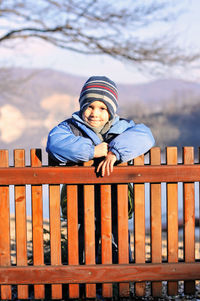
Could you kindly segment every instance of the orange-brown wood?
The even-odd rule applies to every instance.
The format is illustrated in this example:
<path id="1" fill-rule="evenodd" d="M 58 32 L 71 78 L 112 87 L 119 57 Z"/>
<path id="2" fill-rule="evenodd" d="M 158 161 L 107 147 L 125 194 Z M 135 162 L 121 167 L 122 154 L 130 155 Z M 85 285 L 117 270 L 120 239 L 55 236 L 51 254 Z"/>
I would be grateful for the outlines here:
<path id="1" fill-rule="evenodd" d="M 27 243 L 26 210 L 26 195 L 25 186 L 16 186 L 15 189 L 15 208 L 16 238 L 16 259 L 17 265 L 22 266 L 26 266 L 27 264 Z M 15 167 L 24 167 L 25 165 L 25 151 L 19 149 L 14 151 L 14 161 Z M 18 298 L 23 299 L 28 299 L 28 286 L 23 285 L 25 286 L 18 286 Z"/>
<path id="2" fill-rule="evenodd" d="M 128 185 L 123 184 L 125 185 L 117 185 L 117 197 L 118 219 L 118 263 L 121 264 L 125 264 L 129 263 L 129 251 L 128 230 Z M 119 286 L 119 294 L 121 297 L 125 297 L 129 296 L 130 292 L 129 283 L 120 283 Z M 128 164 L 126 163 L 122 163 L 121 166 L 125 166 Z"/>
<path id="3" fill-rule="evenodd" d="M 67 167 L 44 168 L 42 173 L 41 161 L 39 151 L 32 150 L 31 157 L 31 164 L 34 168 L 24 168 L 24 150 L 15 150 L 15 167 L 8 168 L 8 151 L 0 151 L 0 271 L 1 299 L 11 299 L 11 284 L 18 284 L 18 296 L 22 299 L 27 298 L 27 284 L 34 284 L 35 292 L 35 298 L 44 299 L 44 283 L 52 284 L 52 298 L 62 298 L 61 283 L 69 283 L 69 298 L 78 298 L 79 283 L 86 283 L 86 297 L 96 297 L 96 283 L 103 283 L 103 295 L 112 297 L 111 282 L 119 282 L 120 289 L 127 286 L 127 282 L 136 281 L 136 295 L 143 295 L 145 291 L 145 281 L 156 281 L 153 285 L 153 294 L 160 292 L 159 284 L 154 291 L 154 286 L 168 279 L 169 283 L 168 295 L 173 295 L 177 293 L 177 280 L 185 280 L 185 293 L 194 293 L 195 279 L 200 279 L 200 263 L 195 261 L 194 249 L 195 245 L 194 233 L 195 229 L 194 186 L 193 182 L 199 180 L 200 170 L 199 164 L 194 164 L 193 148 L 186 147 L 184 151 L 184 165 L 177 165 L 177 148 L 167 148 L 167 166 L 160 166 L 160 152 L 157 148 L 151 150 L 151 166 L 143 167 L 143 156 L 135 160 L 136 167 L 115 167 L 113 173 L 110 177 L 96 178 L 93 167 L 80 167 L 79 174 L 76 167 L 67 172 Z M 85 225 L 85 253 L 86 265 L 78 265 L 78 228 L 77 205 L 77 185 L 68 185 L 67 193 L 70 200 L 67 211 L 72 213 L 67 217 L 71 243 L 68 244 L 69 260 L 68 265 L 62 266 L 61 261 L 60 226 L 60 185 L 49 185 L 50 209 L 51 261 L 51 266 L 44 266 L 42 196 L 42 183 L 37 180 L 46 178 L 49 183 L 53 184 L 53 172 L 56 184 L 65 183 L 60 180 L 66 179 L 68 183 L 77 179 L 77 183 L 90 183 L 84 187 Z M 132 182 L 135 178 L 135 258 L 136 264 L 128 264 L 127 224 L 127 185 L 122 183 Z M 110 261 L 112 254 L 110 247 L 111 239 L 111 232 L 110 183 L 117 183 L 117 175 L 118 177 L 118 203 L 119 265 L 112 265 Z M 95 265 L 94 188 L 93 183 L 107 183 L 101 187 L 102 245 L 102 265 Z M 162 263 L 160 250 L 161 230 L 160 181 L 167 181 L 167 196 L 168 208 L 167 212 L 168 224 L 168 264 Z M 33 180 L 32 193 L 33 247 L 34 266 L 27 266 L 26 233 L 26 212 L 25 189 L 24 185 L 31 179 Z M 152 264 L 145 263 L 145 246 L 144 187 L 143 180 L 151 183 L 151 204 Z M 9 189 L 6 185 L 15 183 L 20 186 L 15 186 L 17 267 L 11 266 L 10 258 L 9 199 Z M 184 227 L 185 239 L 184 250 L 186 263 L 178 263 L 178 220 L 177 181 L 184 181 Z M 5 174 L 7 178 L 10 172 L 12 182 L 3 178 Z M 14 179 L 18 174 L 20 178 Z"/>
<path id="4" fill-rule="evenodd" d="M 33 249 L 33 261 L 34 265 L 44 265 L 44 256 L 43 235 L 43 207 L 42 192 L 42 188 L 41 184 L 36 186 L 32 185 L 32 217 Z M 42 167 L 41 150 L 37 149 L 36 149 L 32 149 L 31 152 L 31 166 L 34 167 Z M 44 285 L 36 285 L 34 288 L 34 297 L 37 299 L 43 299 L 45 295 L 45 289 Z"/>
<path id="5" fill-rule="evenodd" d="M 61 239 L 60 218 L 60 186 L 58 185 L 50 185 L 49 188 L 49 202 L 50 224 L 50 242 L 51 260 L 51 264 L 54 265 L 60 265 L 61 263 Z M 62 299 L 62 285 L 58 284 L 56 285 L 52 285 L 52 299 Z"/>
<path id="6" fill-rule="evenodd" d="M 144 184 L 135 184 L 134 189 L 134 228 L 135 250 L 135 262 L 138 263 L 145 263 L 145 191 Z M 145 289 L 146 285 L 143 281 L 143 283 L 136 283 L 135 286 L 135 294 L 138 296 L 144 296 L 145 294 Z M 144 155 L 143 155 L 134 159 L 134 165 L 139 166 L 144 164 Z"/>
<path id="7" fill-rule="evenodd" d="M 67 224 L 68 246 L 68 264 L 71 265 L 78 265 L 79 263 L 78 250 L 78 206 L 77 189 L 77 185 L 67 185 L 66 191 L 67 195 Z M 77 284 L 70 284 L 69 287 L 69 297 L 72 298 L 79 298 L 79 285 Z"/>
<path id="8" fill-rule="evenodd" d="M 150 188 L 151 194 L 151 200 L 150 198 L 151 206 L 151 240 L 151 255 L 152 263 L 161 263 L 162 261 L 162 234 L 161 213 L 161 184 L 151 184 Z M 161 163 L 161 156 L 160 149 L 161 148 L 155 147 L 150 150 L 150 159 L 151 165 L 160 165 Z M 162 282 L 152 282 L 152 295 L 156 297 L 160 297 L 162 294 Z"/>
<path id="9" fill-rule="evenodd" d="M 86 265 L 96 264 L 95 263 L 95 225 L 94 218 L 95 214 L 94 199 L 94 185 L 90 185 L 86 186 L 85 184 L 84 189 L 84 231 L 85 231 L 84 235 L 85 241 L 84 239 L 85 245 L 85 261 Z M 86 297 L 90 298 L 94 298 L 96 295 L 96 286 L 97 285 L 94 284 L 90 285 L 86 285 Z"/>
<path id="10" fill-rule="evenodd" d="M 168 236 L 168 242 L 167 240 L 168 248 L 168 262 L 173 262 L 174 263 L 178 262 L 178 187 L 177 183 L 169 183 L 171 184 L 167 184 L 167 214 Z M 170 165 L 177 165 L 177 148 L 175 147 L 167 147 L 167 164 Z M 178 283 L 176 282 L 168 282 L 168 295 L 177 295 L 178 291 Z"/>
<path id="11" fill-rule="evenodd" d="M 189 182 L 200 181 L 200 167 L 198 163 L 197 165 L 181 165 L 175 166 L 171 165 L 153 166 L 124 166 L 122 167 L 116 166 L 113 172 L 110 176 L 98 177 L 96 175 L 94 167 L 81 167 L 83 166 L 66 167 L 62 166 L 58 167 L 50 167 L 34 168 L 30 167 L 22 168 L 0 168 L 0 184 L 3 185 L 46 184 L 58 184 L 62 183 L 71 184 L 95 184 L 128 183 L 128 182 L 135 183 L 155 183 L 166 182 L 170 183 L 177 182 Z"/>
<path id="12" fill-rule="evenodd" d="M 40 283 L 44 284 L 47 283 L 51 284 L 68 283 L 100 283 L 140 281 L 150 281 L 185 280 L 200 279 L 200 262 L 190 263 L 178 262 L 180 263 L 163 263 L 153 264 L 149 263 L 141 264 L 122 264 L 120 265 L 116 264 L 110 265 L 112 264 L 103 265 L 99 264 L 95 265 L 80 265 L 42 266 L 8 267 L 0 267 L 0 284 L 30 284 L 28 283 L 36 284 Z"/>
<path id="13" fill-rule="evenodd" d="M 86 265 L 96 264 L 95 263 L 95 206 L 94 189 L 94 185 L 84 185 L 84 231 L 85 253 L 85 261 Z M 86 283 L 86 298 L 95 298 L 96 296 L 96 284 L 92 284 L 88 285 Z M 94 161 L 84 162 L 84 166 L 90 166 L 94 163 L 92 162 Z"/>
<path id="14" fill-rule="evenodd" d="M 9 187 L 7 186 L 0 186 L 0 266 L 10 266 L 11 262 L 10 257 L 10 216 L 9 195 Z M 9 164 L 8 154 L 8 150 L 0 150 L 0 167 L 4 167 L 7 168 Z M 11 294 L 12 294 L 10 285 L 3 285 L 5 286 L 1 286 L 1 299 L 11 299 Z"/>
<path id="15" fill-rule="evenodd" d="M 112 226 L 111 219 L 111 186 L 109 185 L 101 185 L 100 189 L 101 199 L 101 250 L 102 264 L 112 264 L 112 233 L 111 224 Z M 102 287 L 102 292 L 104 297 L 111 298 L 112 296 L 112 284 L 103 284 Z"/>
<path id="16" fill-rule="evenodd" d="M 185 262 L 194 262 L 195 260 L 195 204 L 194 187 L 194 183 L 184 183 L 184 246 L 185 258 Z M 183 150 L 183 160 L 184 164 L 194 164 L 194 151 L 193 147 L 184 147 Z M 195 292 L 195 282 L 193 281 L 188 281 L 190 282 L 185 282 L 184 285 L 185 294 L 194 294 Z"/>

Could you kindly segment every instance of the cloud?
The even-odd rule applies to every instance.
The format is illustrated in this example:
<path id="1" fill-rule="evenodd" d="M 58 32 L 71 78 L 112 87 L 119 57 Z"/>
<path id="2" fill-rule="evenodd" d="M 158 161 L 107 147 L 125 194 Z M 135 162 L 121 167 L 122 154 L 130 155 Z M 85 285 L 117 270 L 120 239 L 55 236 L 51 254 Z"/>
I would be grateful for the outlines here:
<path id="1" fill-rule="evenodd" d="M 56 125 L 59 122 L 71 116 L 73 112 L 78 110 L 79 109 L 79 105 L 77 100 L 76 97 L 71 96 L 67 94 L 53 94 L 53 95 L 44 99 L 40 102 L 41 107 L 49 112 L 49 113 L 47 117 L 44 121 L 44 126 L 49 129 Z"/>
<path id="2" fill-rule="evenodd" d="M 22 135 L 24 130 L 26 126 L 26 121 L 21 112 L 15 107 L 11 105 L 5 105 L 1 107 L 0 108 L 0 140 L 1 140 L 6 143 L 10 143 L 16 140 Z"/>

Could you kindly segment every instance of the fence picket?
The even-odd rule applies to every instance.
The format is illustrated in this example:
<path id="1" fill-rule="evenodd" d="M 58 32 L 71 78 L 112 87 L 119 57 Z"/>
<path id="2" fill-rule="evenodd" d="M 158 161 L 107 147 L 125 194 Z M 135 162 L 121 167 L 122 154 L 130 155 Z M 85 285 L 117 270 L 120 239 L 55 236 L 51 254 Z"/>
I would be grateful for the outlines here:
<path id="1" fill-rule="evenodd" d="M 50 242 L 51 260 L 51 264 L 54 265 L 60 265 L 61 263 L 61 239 L 60 218 L 60 185 L 49 185 L 49 203 L 50 225 Z M 52 299 L 62 299 L 62 285 L 58 284 L 54 284 L 56 285 L 52 285 Z"/>
<path id="2" fill-rule="evenodd" d="M 117 209 L 118 215 L 118 263 L 121 264 L 128 264 L 129 262 L 129 250 L 128 229 L 128 185 L 117 185 L 117 205 L 118 211 Z M 129 296 L 130 292 L 129 283 L 119 283 L 119 293 L 120 297 L 125 297 Z M 126 163 L 122 163 L 121 166 L 125 166 L 128 164 Z"/>
<path id="3" fill-rule="evenodd" d="M 77 194 L 78 192 L 77 185 L 67 185 L 66 187 L 67 201 L 67 226 L 68 248 L 68 264 L 71 265 L 78 265 L 79 263 L 78 250 L 78 201 Z M 79 285 L 77 284 L 70 284 L 69 287 L 69 297 L 72 298 L 79 298 Z"/>
<path id="4" fill-rule="evenodd" d="M 32 185 L 32 218 L 33 246 L 33 264 L 36 265 L 44 265 L 44 256 L 43 235 L 43 211 L 42 190 L 42 185 Z M 31 149 L 31 166 L 34 167 L 42 167 L 41 151 L 40 149 Z M 34 294 L 36 299 L 44 299 L 45 295 L 45 286 L 43 285 L 35 285 L 34 288 Z"/>
<path id="5" fill-rule="evenodd" d="M 135 263 L 145 263 L 145 191 L 144 184 L 135 184 L 134 187 L 134 229 L 135 251 Z M 135 283 L 135 294 L 138 296 L 144 296 L 145 294 L 146 283 L 145 282 Z M 134 165 L 138 166 L 140 165 L 144 165 L 144 157 L 143 155 L 134 159 Z"/>
<path id="6" fill-rule="evenodd" d="M 170 263 L 174 263 L 178 262 L 178 187 L 177 183 L 168 183 L 167 186 L 167 216 L 168 236 L 167 240 L 168 250 L 168 262 Z M 167 147 L 167 164 L 170 165 L 177 165 L 177 147 Z M 178 282 L 168 282 L 168 294 L 172 296 L 177 295 L 178 291 Z"/>
<path id="7" fill-rule="evenodd" d="M 109 185 L 101 185 L 100 187 L 101 203 L 101 252 L 102 264 L 111 264 L 112 262 L 112 237 L 111 224 L 112 226 L 111 219 L 111 186 Z M 112 296 L 112 284 L 102 284 L 102 291 L 103 297 L 111 298 Z"/>
<path id="8" fill-rule="evenodd" d="M 22 266 L 26 266 L 27 264 L 27 237 L 26 216 L 26 195 L 25 186 L 15 186 L 15 212 L 16 234 L 16 259 L 17 265 Z M 14 159 L 15 167 L 24 167 L 25 165 L 25 151 L 19 149 L 14 151 Z M 23 299 L 28 299 L 28 286 L 24 285 L 19 285 L 17 289 L 18 289 L 18 298 Z"/>
<path id="9" fill-rule="evenodd" d="M 61 265 L 61 229 L 60 218 L 61 220 L 60 211 L 60 185 L 49 185 L 49 212 L 50 234 L 50 248 L 51 264 L 57 265 Z M 51 290 L 52 298 L 55 299 L 62 299 L 62 285 L 58 284 L 57 285 L 53 285 L 51 286 Z M 49 166 L 56 166 L 56 162 L 49 156 L 48 158 L 48 162 Z"/>
<path id="10" fill-rule="evenodd" d="M 11 265 L 10 254 L 10 215 L 9 194 L 9 187 L 7 186 L 0 186 L 0 266 L 9 266 Z M 1 285 L 1 299 L 11 299 L 12 292 L 11 289 L 11 285 Z M 0 150 L 0 167 L 5 167 L 7 168 L 9 166 L 8 151 L 6 150 Z"/>
<path id="11" fill-rule="evenodd" d="M 161 211 L 161 184 L 151 184 L 150 188 L 151 194 L 151 207 L 150 211 L 151 217 L 151 253 L 152 263 L 161 263 L 162 261 L 162 232 Z M 161 157 L 160 148 L 156 147 L 155 147 L 151 149 L 150 154 L 151 165 L 160 165 L 161 163 Z M 152 295 L 156 297 L 160 297 L 162 294 L 162 282 L 152 282 Z"/>
<path id="12" fill-rule="evenodd" d="M 194 187 L 194 183 L 184 183 L 184 244 L 185 258 L 185 262 L 194 262 L 195 260 L 195 206 Z M 184 164 L 194 164 L 194 151 L 193 147 L 184 147 L 183 150 L 183 160 Z M 195 282 L 193 281 L 185 281 L 184 286 L 184 290 L 186 294 L 194 294 L 195 292 Z"/>
<path id="13" fill-rule="evenodd" d="M 84 185 L 84 231 L 85 253 L 85 263 L 88 265 L 95 264 L 95 194 L 94 185 Z M 95 298 L 96 296 L 96 284 L 86 284 L 86 298 Z M 84 163 L 84 166 L 90 166 L 93 164 L 93 160 L 88 162 Z"/>

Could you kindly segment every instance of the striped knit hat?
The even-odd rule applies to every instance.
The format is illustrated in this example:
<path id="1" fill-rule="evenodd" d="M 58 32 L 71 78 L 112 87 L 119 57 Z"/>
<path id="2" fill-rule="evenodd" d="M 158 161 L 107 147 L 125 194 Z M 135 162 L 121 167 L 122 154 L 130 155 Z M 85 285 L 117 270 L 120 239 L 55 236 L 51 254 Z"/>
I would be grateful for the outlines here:
<path id="1" fill-rule="evenodd" d="M 91 103 L 95 101 L 101 101 L 106 104 L 107 107 L 110 114 L 110 119 L 113 119 L 114 116 L 118 107 L 118 92 L 115 83 L 108 78 L 104 76 L 92 76 L 87 80 L 82 89 L 81 92 L 79 100 L 81 113 L 82 112 L 84 112 Z"/>

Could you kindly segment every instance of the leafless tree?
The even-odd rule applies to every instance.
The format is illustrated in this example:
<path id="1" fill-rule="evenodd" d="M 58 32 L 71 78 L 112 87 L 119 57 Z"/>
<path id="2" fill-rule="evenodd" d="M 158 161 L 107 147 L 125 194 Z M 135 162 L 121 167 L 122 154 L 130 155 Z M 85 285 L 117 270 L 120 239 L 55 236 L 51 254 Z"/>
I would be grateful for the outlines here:
<path id="1" fill-rule="evenodd" d="M 147 62 L 149 67 L 156 66 L 168 66 L 179 65 L 196 60 L 199 56 L 199 52 L 188 51 L 177 46 L 176 41 L 173 36 L 172 32 L 168 35 L 163 24 L 167 24 L 174 21 L 179 15 L 182 1 L 163 1 L 151 0 L 147 1 L 129 0 L 125 1 L 101 0 L 41 0 L 37 1 L 31 0 L 27 1 L 21 0 L 0 0 L 0 19 L 2 25 L 0 32 L 0 47 L 9 47 L 15 45 L 16 41 L 24 41 L 28 38 L 38 38 L 53 44 L 59 47 L 81 53 L 92 55 L 97 55 L 106 54 L 118 59 L 133 62 L 137 68 L 142 68 Z M 153 29 L 161 27 L 161 30 L 156 30 L 157 35 Z"/>

